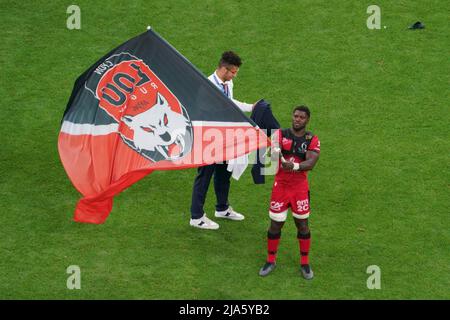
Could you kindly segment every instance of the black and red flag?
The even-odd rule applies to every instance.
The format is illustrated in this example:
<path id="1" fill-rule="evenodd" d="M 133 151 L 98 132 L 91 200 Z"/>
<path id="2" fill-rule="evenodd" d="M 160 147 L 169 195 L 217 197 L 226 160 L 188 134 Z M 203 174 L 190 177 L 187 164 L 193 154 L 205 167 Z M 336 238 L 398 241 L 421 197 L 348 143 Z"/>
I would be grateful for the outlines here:
<path id="1" fill-rule="evenodd" d="M 74 221 L 102 224 L 110 213 L 115 195 L 155 170 L 170 170 L 188 168 L 234 159 L 268 145 L 267 136 L 196 68 L 173 47 L 152 30 L 148 31 L 124 43 L 100 59 L 77 79 L 63 117 L 58 143 L 59 154 L 63 165 L 72 183 L 83 196 L 76 205 Z"/>

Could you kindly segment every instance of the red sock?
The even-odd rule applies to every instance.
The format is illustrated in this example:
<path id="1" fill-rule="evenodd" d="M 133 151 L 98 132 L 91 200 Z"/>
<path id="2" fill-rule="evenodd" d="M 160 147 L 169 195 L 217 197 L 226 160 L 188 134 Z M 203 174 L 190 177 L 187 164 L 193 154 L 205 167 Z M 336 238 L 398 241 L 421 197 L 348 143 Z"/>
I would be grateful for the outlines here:
<path id="1" fill-rule="evenodd" d="M 310 247 L 311 235 L 309 232 L 306 234 L 302 234 L 298 233 L 297 237 L 299 241 L 300 255 L 301 256 L 300 260 L 300 264 L 302 265 L 309 264 L 309 253 Z"/>
<path id="2" fill-rule="evenodd" d="M 277 252 L 281 235 L 281 233 L 276 234 L 272 234 L 268 232 L 267 241 L 267 247 L 268 253 L 267 262 L 271 263 L 275 263 L 276 259 Z"/>

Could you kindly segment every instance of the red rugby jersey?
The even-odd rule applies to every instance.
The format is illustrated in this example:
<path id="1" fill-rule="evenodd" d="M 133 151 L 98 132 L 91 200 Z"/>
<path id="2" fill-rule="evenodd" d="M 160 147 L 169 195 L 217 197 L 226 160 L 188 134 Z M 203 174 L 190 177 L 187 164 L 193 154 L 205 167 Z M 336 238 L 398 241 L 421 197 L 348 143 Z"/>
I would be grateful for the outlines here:
<path id="1" fill-rule="evenodd" d="M 317 136 L 312 134 L 311 132 L 306 132 L 304 136 L 300 137 L 297 137 L 287 129 L 276 130 L 272 138 L 273 145 L 280 148 L 286 161 L 291 161 L 295 163 L 300 163 L 305 161 L 307 151 L 312 151 L 320 153 L 320 142 Z M 290 172 L 286 171 L 281 168 L 281 159 L 280 159 L 277 173 L 274 180 L 281 183 L 287 183 L 297 185 L 300 187 L 304 187 L 308 188 L 307 171 L 298 171 Z"/>

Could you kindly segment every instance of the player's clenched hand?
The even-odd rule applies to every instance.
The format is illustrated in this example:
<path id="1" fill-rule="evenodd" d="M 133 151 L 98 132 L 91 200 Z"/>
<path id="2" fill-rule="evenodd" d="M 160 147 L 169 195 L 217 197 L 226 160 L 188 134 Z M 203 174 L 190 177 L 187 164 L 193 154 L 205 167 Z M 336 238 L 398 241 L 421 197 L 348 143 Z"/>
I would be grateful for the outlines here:
<path id="1" fill-rule="evenodd" d="M 292 171 L 294 168 L 294 163 L 290 161 L 283 162 L 282 160 L 281 165 L 283 170 L 288 171 Z"/>

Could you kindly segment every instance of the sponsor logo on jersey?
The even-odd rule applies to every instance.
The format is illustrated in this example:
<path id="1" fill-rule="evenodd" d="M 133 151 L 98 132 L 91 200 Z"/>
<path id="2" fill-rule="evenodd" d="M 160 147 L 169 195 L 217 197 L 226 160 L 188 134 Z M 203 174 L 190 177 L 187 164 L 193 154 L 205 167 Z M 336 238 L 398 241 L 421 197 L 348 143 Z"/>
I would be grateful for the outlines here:
<path id="1" fill-rule="evenodd" d="M 278 202 L 272 201 L 270 205 L 270 209 L 273 211 L 280 211 L 284 204 L 284 202 Z"/>
<path id="2" fill-rule="evenodd" d="M 300 212 L 305 212 L 309 211 L 309 200 L 307 199 L 303 200 L 299 200 L 296 202 L 297 206 L 297 211 Z"/>

